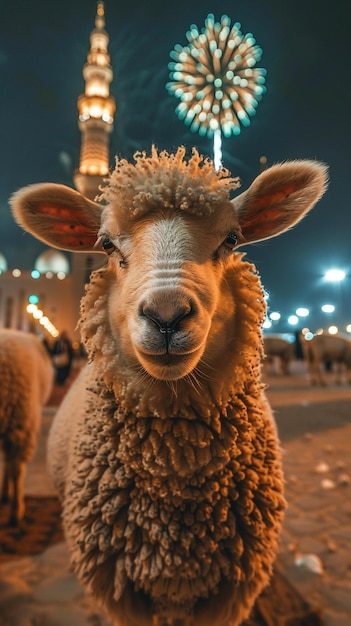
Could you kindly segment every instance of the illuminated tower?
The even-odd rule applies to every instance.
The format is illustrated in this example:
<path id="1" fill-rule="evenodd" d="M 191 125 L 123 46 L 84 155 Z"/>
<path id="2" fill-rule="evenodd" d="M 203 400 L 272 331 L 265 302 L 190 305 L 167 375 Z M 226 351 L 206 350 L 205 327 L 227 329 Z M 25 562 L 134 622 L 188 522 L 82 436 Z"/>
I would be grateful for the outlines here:
<path id="1" fill-rule="evenodd" d="M 81 147 L 79 168 L 74 172 L 74 183 L 79 192 L 93 200 L 99 193 L 99 186 L 108 174 L 109 170 L 109 137 L 113 127 L 113 118 L 116 107 L 114 98 L 110 95 L 109 90 L 113 75 L 108 48 L 109 38 L 105 29 L 104 2 L 98 2 L 94 28 L 90 35 L 90 50 L 87 56 L 87 61 L 83 68 L 83 75 L 85 82 L 85 91 L 78 99 L 79 126 L 81 133 Z M 97 254 L 83 253 L 72 253 L 72 276 L 73 280 L 72 299 L 72 307 L 78 320 L 80 300 L 84 292 L 84 286 L 89 280 L 90 273 L 100 262 Z M 75 330 L 77 338 L 79 333 Z"/>
<path id="2" fill-rule="evenodd" d="M 81 134 L 81 147 L 79 168 L 74 175 L 74 182 L 77 189 L 85 196 L 94 199 L 98 192 L 98 188 L 103 179 L 109 173 L 109 136 L 113 127 L 113 117 L 116 109 L 115 100 L 110 94 L 109 90 L 113 75 L 108 48 L 109 38 L 105 29 L 104 2 L 98 2 L 94 28 L 90 35 L 90 50 L 87 56 L 87 61 L 83 68 L 83 75 L 85 82 L 85 91 L 78 99 L 79 127 Z"/>

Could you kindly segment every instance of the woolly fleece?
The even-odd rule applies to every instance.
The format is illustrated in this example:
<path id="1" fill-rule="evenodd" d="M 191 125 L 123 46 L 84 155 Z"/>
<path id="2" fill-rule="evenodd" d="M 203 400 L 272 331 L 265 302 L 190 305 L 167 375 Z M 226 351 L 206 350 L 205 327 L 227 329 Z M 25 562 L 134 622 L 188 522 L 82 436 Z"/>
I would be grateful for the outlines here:
<path id="1" fill-rule="evenodd" d="M 5 466 L 4 472 L 6 481 L 6 469 L 12 467 L 18 475 L 20 465 L 28 462 L 32 457 L 36 445 L 38 432 L 40 425 L 42 408 L 49 396 L 53 382 L 53 370 L 50 359 L 39 338 L 32 334 L 10 329 L 0 329 L 0 375 L 1 383 L 0 406 L 0 443 L 4 452 Z M 3 485 L 3 499 L 8 488 L 13 491 L 13 485 Z M 22 500 L 24 494 L 20 493 L 18 497 Z M 13 508 L 12 517 L 17 517 Z M 11 507 L 15 507 L 14 501 Z"/>
<path id="2" fill-rule="evenodd" d="M 202 388 L 200 394 L 181 381 L 174 396 L 164 383 L 156 383 L 151 389 L 124 376 L 118 365 L 118 351 L 113 343 L 107 317 L 109 287 L 114 275 L 107 268 L 94 273 L 82 304 L 82 335 L 93 363 L 89 375 L 89 399 L 70 443 L 75 452 L 69 456 L 66 488 L 63 502 L 65 533 L 70 546 L 73 567 L 85 587 L 117 617 L 127 614 L 129 602 L 140 611 L 137 623 L 131 615 L 127 624 L 151 624 L 152 614 L 180 617 L 192 615 L 204 625 L 239 623 L 249 613 L 253 599 L 268 582 L 275 556 L 284 505 L 279 445 L 270 411 L 264 396 L 259 373 L 263 347 L 259 330 L 265 311 L 263 293 L 254 268 L 237 254 L 233 269 L 235 294 L 238 305 L 235 323 L 241 330 L 240 341 L 228 364 L 232 373 L 218 390 Z"/>

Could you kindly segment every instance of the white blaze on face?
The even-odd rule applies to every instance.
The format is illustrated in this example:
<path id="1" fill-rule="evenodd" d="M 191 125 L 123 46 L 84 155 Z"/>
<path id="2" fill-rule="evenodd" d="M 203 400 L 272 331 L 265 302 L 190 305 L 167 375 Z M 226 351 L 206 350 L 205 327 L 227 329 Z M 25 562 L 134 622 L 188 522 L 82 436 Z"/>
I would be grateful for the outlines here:
<path id="1" fill-rule="evenodd" d="M 154 301 L 159 313 L 160 317 L 166 319 L 172 316 L 172 310 L 176 305 L 177 294 L 181 285 L 182 273 L 182 267 L 185 261 L 193 261 L 194 242 L 184 221 L 179 216 L 172 219 L 159 221 L 143 227 L 143 234 L 142 241 L 146 241 L 146 250 L 140 250 L 140 258 L 143 258 L 143 265 L 145 293 L 143 297 L 150 300 L 150 306 Z"/>
<path id="2" fill-rule="evenodd" d="M 194 242 L 187 225 L 181 217 L 175 217 L 171 219 L 166 219 L 143 226 L 143 233 L 150 246 L 150 253 L 147 259 L 147 265 L 154 268 L 155 276 L 158 276 L 160 271 L 165 270 L 169 270 L 172 274 L 186 260 L 192 260 L 194 257 L 193 250 Z"/>
<path id="3" fill-rule="evenodd" d="M 207 276 L 204 264 L 196 259 L 196 242 L 192 232 L 182 217 L 177 217 L 142 224 L 139 231 L 134 232 L 130 265 L 125 279 L 129 282 L 130 301 L 135 303 L 132 314 L 128 316 L 129 335 L 136 356 L 146 370 L 155 377 L 175 379 L 185 375 L 195 367 L 203 352 L 211 323 L 211 316 L 208 310 L 208 291 Z"/>

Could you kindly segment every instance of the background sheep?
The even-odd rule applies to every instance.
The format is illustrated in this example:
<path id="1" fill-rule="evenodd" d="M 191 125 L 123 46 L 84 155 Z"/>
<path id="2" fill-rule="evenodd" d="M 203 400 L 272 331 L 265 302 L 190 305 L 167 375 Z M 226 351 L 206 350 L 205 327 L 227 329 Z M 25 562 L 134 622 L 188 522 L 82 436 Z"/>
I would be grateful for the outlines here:
<path id="1" fill-rule="evenodd" d="M 351 341 L 343 336 L 337 335 L 332 335 L 322 334 L 316 335 L 309 341 L 303 339 L 303 348 L 310 379 L 312 384 L 326 385 L 326 380 L 325 373 L 327 365 L 330 365 L 334 372 L 335 376 L 335 384 L 341 384 L 344 373 L 351 385 Z"/>
<path id="2" fill-rule="evenodd" d="M 286 375 L 290 375 L 289 367 L 295 355 L 295 344 L 288 341 L 280 337 L 272 335 L 264 335 L 263 339 L 264 341 L 264 350 L 267 363 L 273 364 L 277 360 L 279 364 L 279 373 Z"/>
<path id="3" fill-rule="evenodd" d="M 50 358 L 45 348 L 39 338 L 32 334 L 10 329 L 0 329 L 0 378 L 1 382 L 0 399 L 0 444 L 3 452 L 4 462 L 1 495 L 1 503 L 10 503 L 10 524 L 15 526 L 24 516 L 24 506 L 23 487 L 27 462 L 32 458 L 36 443 L 40 424 L 42 407 L 49 397 L 53 381 L 53 370 Z"/>
<path id="4" fill-rule="evenodd" d="M 248 616 L 255 599 L 269 579 L 275 558 L 284 505 L 280 452 L 275 427 L 260 378 L 262 351 L 261 326 L 265 316 L 264 294 L 254 267 L 235 251 L 238 246 L 279 234 L 298 221 L 323 193 L 326 175 L 325 166 L 307 161 L 279 164 L 260 175 L 247 191 L 230 201 L 229 193 L 239 185 L 225 170 L 218 172 L 195 151 L 187 162 L 182 147 L 174 154 L 135 154 L 135 164 L 118 160 L 99 205 L 60 185 L 34 185 L 18 192 L 11 201 L 17 221 L 48 244 L 70 250 L 104 249 L 108 256 L 106 267 L 93 273 L 81 306 L 81 333 L 91 361 L 68 393 L 51 431 L 48 456 L 63 505 L 64 527 L 74 569 L 86 589 L 100 600 L 111 616 L 124 626 L 174 625 L 235 626 Z"/>

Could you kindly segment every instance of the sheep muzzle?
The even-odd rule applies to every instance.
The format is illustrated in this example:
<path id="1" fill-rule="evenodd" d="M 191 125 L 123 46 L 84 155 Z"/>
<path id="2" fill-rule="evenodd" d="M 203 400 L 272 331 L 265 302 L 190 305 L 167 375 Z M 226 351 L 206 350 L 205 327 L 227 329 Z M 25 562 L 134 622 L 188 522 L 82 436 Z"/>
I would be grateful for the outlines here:
<path id="1" fill-rule="evenodd" d="M 186 290 L 178 289 L 176 290 L 168 290 L 163 294 L 151 290 L 142 300 L 139 304 L 137 318 L 133 320 L 133 339 L 135 354 L 143 367 L 153 378 L 174 380 L 186 376 L 195 368 L 204 351 L 206 340 L 211 322 L 196 299 L 190 297 Z"/>

